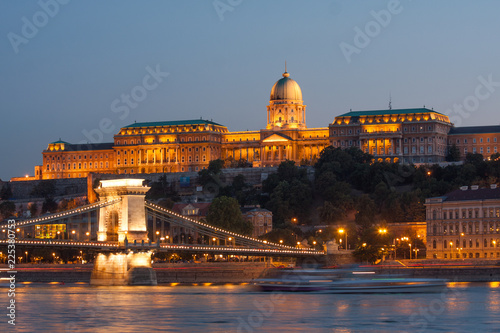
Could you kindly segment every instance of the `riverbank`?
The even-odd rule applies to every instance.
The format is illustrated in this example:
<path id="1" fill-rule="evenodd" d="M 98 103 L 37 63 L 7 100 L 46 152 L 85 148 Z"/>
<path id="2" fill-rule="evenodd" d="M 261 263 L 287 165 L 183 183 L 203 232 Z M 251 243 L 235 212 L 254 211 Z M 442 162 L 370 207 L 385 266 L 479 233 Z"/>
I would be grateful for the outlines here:
<path id="1" fill-rule="evenodd" d="M 212 283 L 216 284 L 229 283 L 246 283 L 262 275 L 269 269 L 265 263 L 226 263 L 211 263 L 169 264 L 153 264 L 157 279 L 158 284 L 177 283 L 184 283 L 188 284 L 199 283 Z M 93 268 L 93 264 L 18 264 L 16 267 L 16 282 L 47 283 L 90 283 L 91 272 Z"/>
<path id="2" fill-rule="evenodd" d="M 169 284 L 173 283 L 184 284 L 197 284 L 210 283 L 214 284 L 235 283 L 248 283 L 254 279 L 268 274 L 274 270 L 264 263 L 223 263 L 152 264 L 157 276 L 158 284 Z M 485 282 L 500 281 L 500 266 L 487 265 L 483 266 L 455 263 L 407 263 L 403 262 L 395 264 L 391 263 L 369 267 L 379 270 L 385 274 L 403 274 L 410 277 L 442 278 L 457 282 Z M 16 282 L 51 283 L 89 283 L 93 264 L 17 264 L 16 269 Z"/>

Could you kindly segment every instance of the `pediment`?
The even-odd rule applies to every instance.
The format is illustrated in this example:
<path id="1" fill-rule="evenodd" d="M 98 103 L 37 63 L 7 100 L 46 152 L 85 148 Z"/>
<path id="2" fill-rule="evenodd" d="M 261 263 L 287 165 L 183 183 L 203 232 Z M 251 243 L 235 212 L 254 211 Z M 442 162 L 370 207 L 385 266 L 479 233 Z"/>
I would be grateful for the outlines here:
<path id="1" fill-rule="evenodd" d="M 275 133 L 270 136 L 264 139 L 262 142 L 266 143 L 271 142 L 287 142 L 291 141 L 291 138 L 285 135 Z"/>

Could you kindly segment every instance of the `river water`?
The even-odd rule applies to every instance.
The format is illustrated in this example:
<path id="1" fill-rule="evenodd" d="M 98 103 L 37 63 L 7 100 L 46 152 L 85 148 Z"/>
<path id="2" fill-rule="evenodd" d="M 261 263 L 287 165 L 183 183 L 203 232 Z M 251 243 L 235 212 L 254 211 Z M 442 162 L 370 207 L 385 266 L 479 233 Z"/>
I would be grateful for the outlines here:
<path id="1" fill-rule="evenodd" d="M 16 329 L 7 323 L 7 289 L 0 288 L 1 315 L 0 332 L 152 332 L 156 331 L 179 332 L 355 332 L 500 332 L 500 283 L 451 283 L 445 292 L 437 294 L 413 294 L 349 295 L 298 293 L 263 293 L 252 290 L 249 286 L 235 285 L 211 286 L 103 287 L 94 287 L 84 284 L 51 285 L 47 284 L 19 284 L 16 290 Z"/>

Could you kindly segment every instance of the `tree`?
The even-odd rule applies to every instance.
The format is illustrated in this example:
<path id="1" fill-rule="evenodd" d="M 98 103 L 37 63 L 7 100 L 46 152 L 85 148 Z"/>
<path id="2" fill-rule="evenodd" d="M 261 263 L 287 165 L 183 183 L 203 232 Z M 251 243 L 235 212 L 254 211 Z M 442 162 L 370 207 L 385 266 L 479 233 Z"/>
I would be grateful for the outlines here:
<path id="1" fill-rule="evenodd" d="M 30 211 L 30 215 L 32 218 L 37 216 L 38 210 L 38 205 L 35 203 L 30 203 L 28 207 L 29 211 Z"/>
<path id="2" fill-rule="evenodd" d="M 48 213 L 46 212 L 52 213 L 56 212 L 58 208 L 58 204 L 50 197 L 49 197 L 45 199 L 42 206 L 42 214 Z"/>
<path id="3" fill-rule="evenodd" d="M 224 166 L 224 160 L 220 159 L 216 159 L 209 162 L 209 165 L 207 169 L 203 169 L 198 172 L 198 183 L 203 186 L 205 186 L 213 182 L 217 184 L 219 184 L 218 176 L 221 172 L 221 171 Z"/>
<path id="4" fill-rule="evenodd" d="M 458 147 L 454 144 L 449 148 L 448 153 L 446 156 L 446 161 L 451 162 L 460 161 L 460 152 L 458 148 Z"/>
<path id="5" fill-rule="evenodd" d="M 16 210 L 16 206 L 15 206 L 14 202 L 10 201 L 5 201 L 0 204 L 0 213 L 3 217 L 4 218 L 12 217 Z"/>
<path id="6" fill-rule="evenodd" d="M 8 184 L 8 183 L 4 185 L 0 191 L 0 199 L 3 200 L 7 200 L 11 198 L 13 194 L 11 189 L 10 184 Z"/>
<path id="7" fill-rule="evenodd" d="M 207 216 L 207 223 L 221 228 L 230 231 L 246 235 L 250 235 L 253 229 L 253 227 L 251 223 L 243 218 L 237 199 L 223 196 L 213 200 L 213 201 L 209 208 Z"/>

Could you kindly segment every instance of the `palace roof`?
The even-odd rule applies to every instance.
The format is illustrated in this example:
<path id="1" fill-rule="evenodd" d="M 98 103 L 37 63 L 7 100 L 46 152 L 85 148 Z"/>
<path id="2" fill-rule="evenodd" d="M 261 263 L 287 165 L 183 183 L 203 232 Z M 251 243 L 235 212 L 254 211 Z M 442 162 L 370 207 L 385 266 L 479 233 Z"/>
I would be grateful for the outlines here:
<path id="1" fill-rule="evenodd" d="M 219 126 L 225 126 L 212 121 L 200 119 L 196 119 L 194 120 L 183 120 L 171 121 L 149 122 L 135 123 L 122 127 L 125 128 L 150 127 L 172 126 L 193 125 L 202 125 L 207 124 Z"/>
<path id="2" fill-rule="evenodd" d="M 410 109 L 391 109 L 379 110 L 357 111 L 352 111 L 342 114 L 336 117 L 346 117 L 367 116 L 390 115 L 398 114 L 405 114 L 428 113 L 435 113 L 443 115 L 443 114 L 433 110 L 425 108 L 414 108 Z"/>
<path id="3" fill-rule="evenodd" d="M 449 134 L 481 134 L 496 133 L 500 133 L 500 127 L 499 125 L 495 125 L 493 126 L 481 126 L 459 127 L 455 127 L 451 128 Z"/>

